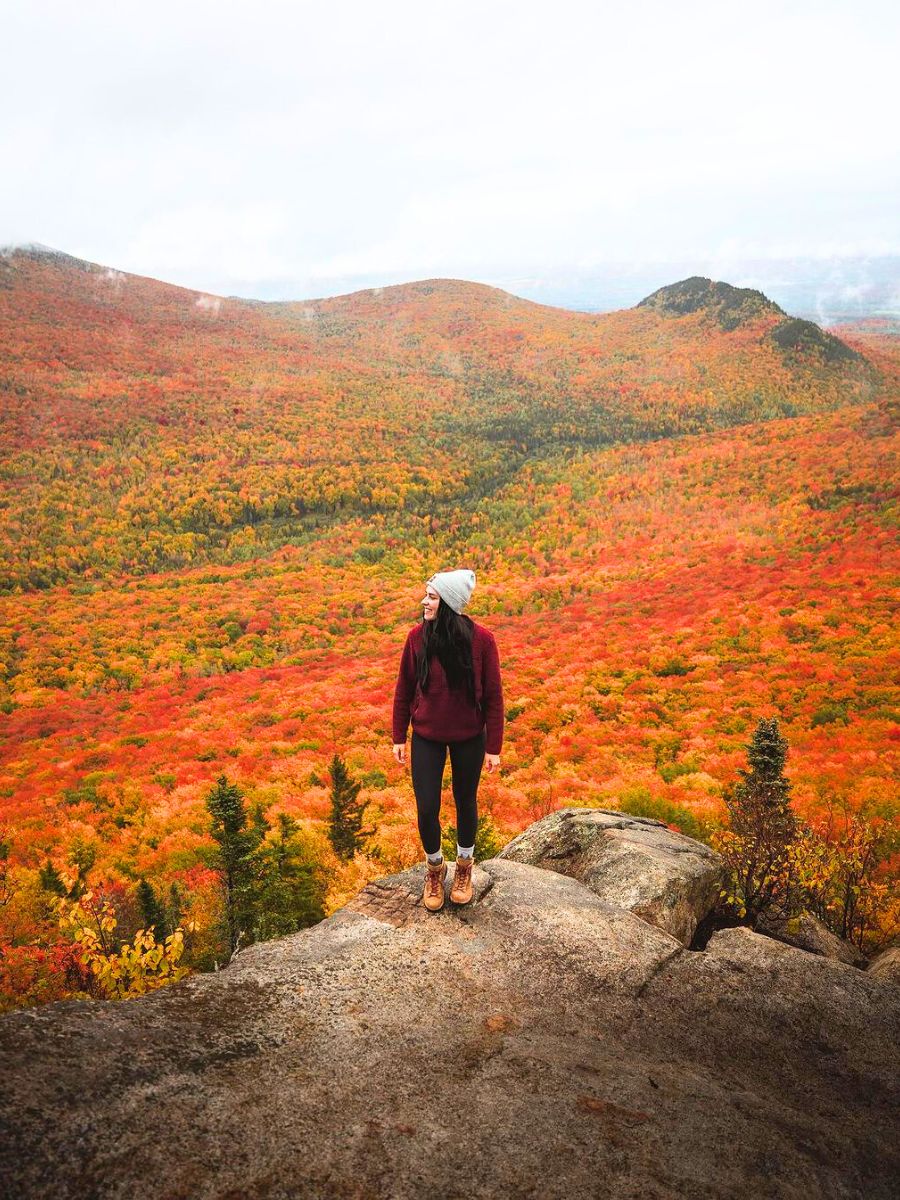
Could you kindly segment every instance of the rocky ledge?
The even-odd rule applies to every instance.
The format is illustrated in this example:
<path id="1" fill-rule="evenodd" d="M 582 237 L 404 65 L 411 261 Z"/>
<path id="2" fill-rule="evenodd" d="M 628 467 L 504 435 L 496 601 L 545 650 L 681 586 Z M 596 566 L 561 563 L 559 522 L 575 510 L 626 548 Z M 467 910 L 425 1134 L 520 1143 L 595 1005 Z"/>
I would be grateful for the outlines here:
<path id="1" fill-rule="evenodd" d="M 900 1167 L 896 1130 L 900 994 L 893 972 L 864 971 L 741 928 L 718 931 L 702 951 L 687 949 L 683 925 L 676 935 L 608 899 L 578 877 L 514 859 L 517 838 L 499 857 L 476 864 L 473 903 L 429 914 L 420 906 L 423 866 L 375 881 L 332 917 L 299 934 L 246 948 L 227 968 L 125 1003 L 65 1002 L 0 1017 L 0 1193 L 18 1197 L 350 1198 L 372 1200 L 419 1197 L 641 1198 L 893 1198 Z M 552 816 L 585 832 L 582 817 Z"/>

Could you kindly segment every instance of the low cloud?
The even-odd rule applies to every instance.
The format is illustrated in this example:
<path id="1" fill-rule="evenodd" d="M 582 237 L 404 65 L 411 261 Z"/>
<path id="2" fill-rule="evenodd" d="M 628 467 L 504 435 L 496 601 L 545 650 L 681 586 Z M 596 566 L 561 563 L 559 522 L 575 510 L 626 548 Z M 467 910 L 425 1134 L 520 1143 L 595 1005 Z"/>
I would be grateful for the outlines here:
<path id="1" fill-rule="evenodd" d="M 40 5 L 8 6 L 4 29 L 9 49 L 0 81 L 0 156 L 15 169 L 15 183 L 0 194 L 0 241 L 36 240 L 81 257 L 217 294 L 308 296 L 425 276 L 538 278 L 600 271 L 608 263 L 704 262 L 721 277 L 751 260 L 897 254 L 898 169 L 893 158 L 898 7 L 878 0 L 859 9 L 842 0 L 758 0 L 751 21 L 741 6 L 644 0 L 618 8 L 567 0 L 544 6 L 458 0 L 451 9 L 399 0 L 379 9 L 355 0 L 330 8 L 263 0 L 253 7 L 162 0 L 151 11 L 100 3 L 56 7 L 50 23 Z"/>

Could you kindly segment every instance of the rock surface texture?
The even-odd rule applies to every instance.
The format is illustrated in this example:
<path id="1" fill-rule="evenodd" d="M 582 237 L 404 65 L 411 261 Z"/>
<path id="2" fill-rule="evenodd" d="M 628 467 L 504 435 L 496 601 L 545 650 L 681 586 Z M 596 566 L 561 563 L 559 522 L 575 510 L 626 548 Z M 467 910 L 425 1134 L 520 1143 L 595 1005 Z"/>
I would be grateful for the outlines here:
<path id="1" fill-rule="evenodd" d="M 615 811 L 590 808 L 567 808 L 551 814 L 532 825 L 502 849 L 498 857 L 550 869 L 575 878 L 607 902 L 630 911 L 678 939 L 685 946 L 689 945 L 700 921 L 706 916 L 716 901 L 723 876 L 722 858 L 704 844 L 669 829 L 663 822 Z"/>
<path id="2" fill-rule="evenodd" d="M 821 921 L 813 915 L 805 912 L 795 917 L 779 920 L 763 921 L 756 926 L 760 932 L 801 949 L 865 969 L 868 961 L 853 944 L 837 936 Z"/>
<path id="3" fill-rule="evenodd" d="M 0 1017 L 0 1194 L 25 1198 L 286 1198 L 404 1200 L 415 1197 L 558 1200 L 732 1200 L 736 1197 L 893 1199 L 900 1166 L 896 1129 L 900 995 L 894 983 L 739 928 L 720 932 L 699 952 L 566 875 L 498 857 L 475 865 L 473 903 L 429 914 L 419 904 L 423 866 L 377 880 L 333 916 L 300 934 L 250 947 L 218 974 L 196 976 L 128 1003 L 65 1002 Z"/>
<path id="4" fill-rule="evenodd" d="M 885 980 L 891 979 L 895 985 L 900 985 L 900 946 L 896 946 L 884 951 L 872 959 L 868 966 L 868 970 L 873 976 L 877 976 Z"/>

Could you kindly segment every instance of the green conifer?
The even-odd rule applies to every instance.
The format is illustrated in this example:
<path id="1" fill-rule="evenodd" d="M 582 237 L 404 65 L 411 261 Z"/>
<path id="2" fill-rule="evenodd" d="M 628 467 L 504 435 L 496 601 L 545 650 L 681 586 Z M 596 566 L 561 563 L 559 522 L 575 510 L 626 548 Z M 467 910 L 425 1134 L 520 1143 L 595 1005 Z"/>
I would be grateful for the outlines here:
<path id="1" fill-rule="evenodd" d="M 476 828 L 474 856 L 476 862 L 495 857 L 502 847 L 502 843 L 497 833 L 496 828 L 490 815 L 486 813 L 480 813 L 477 819 Z M 445 858 L 455 862 L 457 855 L 458 831 L 453 824 L 446 826 L 442 840 L 442 848 Z"/>
<path id="2" fill-rule="evenodd" d="M 220 877 L 224 901 L 226 928 L 229 948 L 232 954 L 238 950 L 242 942 L 247 943 L 253 940 L 255 921 L 255 869 L 254 854 L 262 839 L 258 811 L 254 810 L 254 823 L 248 828 L 246 808 L 240 788 L 228 782 L 224 773 L 206 798 L 206 806 L 212 818 L 211 834 L 219 846 L 215 865 Z"/>
<path id="3" fill-rule="evenodd" d="M 156 941 L 161 942 L 171 933 L 165 911 L 160 902 L 152 885 L 145 878 L 141 878 L 136 890 L 137 901 L 141 911 L 144 929 L 153 927 Z"/>
<path id="4" fill-rule="evenodd" d="M 312 851 L 301 837 L 297 820 L 287 813 L 279 813 L 274 837 L 264 843 L 258 851 L 260 884 L 257 936 L 261 939 L 283 936 L 307 927 L 324 918 L 325 884 Z"/>
<path id="5" fill-rule="evenodd" d="M 181 925 L 185 910 L 183 889 L 177 881 L 171 881 L 166 908 L 168 925 L 172 931 Z"/>
<path id="6" fill-rule="evenodd" d="M 362 829 L 363 817 L 367 802 L 361 804 L 357 798 L 362 784 L 352 779 L 345 763 L 339 755 L 335 754 L 330 765 L 331 787 L 331 811 L 327 834 L 337 855 L 347 862 L 363 845 L 365 840 L 372 835 L 374 829 Z"/>
<path id="7" fill-rule="evenodd" d="M 725 792 L 724 799 L 730 818 L 730 829 L 720 847 L 733 875 L 735 901 L 747 922 L 753 924 L 762 915 L 778 917 L 788 914 L 796 898 L 791 851 L 801 826 L 790 804 L 790 784 L 784 774 L 788 745 L 780 733 L 777 717 L 759 720 L 747 750 L 749 769 L 741 768 L 739 781 Z"/>
<path id="8" fill-rule="evenodd" d="M 52 862 L 48 861 L 40 868 L 39 875 L 40 885 L 45 890 L 61 897 L 66 896 L 66 889 L 59 872 Z"/>

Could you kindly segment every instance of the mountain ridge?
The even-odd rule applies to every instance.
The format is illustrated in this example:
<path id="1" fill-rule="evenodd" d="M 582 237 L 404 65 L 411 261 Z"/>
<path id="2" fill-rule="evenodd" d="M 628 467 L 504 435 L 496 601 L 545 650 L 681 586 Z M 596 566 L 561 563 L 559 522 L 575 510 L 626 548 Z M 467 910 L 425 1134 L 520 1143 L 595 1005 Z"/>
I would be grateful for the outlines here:
<path id="1" fill-rule="evenodd" d="M 729 333 L 756 319 L 773 318 L 763 336 L 788 361 L 812 354 L 831 365 L 874 371 L 863 355 L 812 322 L 791 316 L 761 292 L 694 275 L 658 289 L 631 308 L 595 315 L 534 302 L 499 288 L 469 280 L 439 277 L 363 289 L 337 296 L 283 301 L 262 301 L 236 296 L 220 296 L 95 263 L 34 242 L 29 245 L 0 248 L 0 288 L 12 289 L 16 258 L 89 276 L 95 282 L 94 301 L 127 303 L 134 284 L 141 295 L 158 294 L 172 303 L 182 298 L 203 315 L 240 315 L 243 311 L 266 319 L 282 317 L 309 333 L 312 328 L 328 337 L 356 336 L 354 322 L 365 324 L 370 334 L 390 323 L 406 327 L 423 321 L 445 326 L 444 337 L 476 336 L 484 330 L 483 321 L 497 318 L 547 322 L 548 332 L 568 326 L 584 330 L 602 329 L 609 319 L 627 313 L 650 311 L 666 316 L 707 315 Z M 527 336 L 524 329 L 514 336 Z"/>
<path id="2" fill-rule="evenodd" d="M 8 346 L 0 436 L 12 468 L 34 481 L 11 501 L 27 551 L 12 557 L 39 562 L 42 552 L 32 541 L 47 524 L 42 508 L 46 486 L 81 497 L 61 499 L 111 531 L 100 538 L 111 564 L 137 564 L 145 557 L 149 525 L 183 547 L 154 567 L 209 551 L 231 531 L 266 523 L 289 537 L 331 513 L 394 511 L 410 516 L 432 500 L 471 506 L 528 460 L 555 452 L 665 438 L 840 407 L 872 399 L 881 383 L 877 371 L 853 351 L 828 354 L 834 342 L 771 310 L 725 331 L 702 309 L 679 316 L 645 306 L 599 316 L 548 308 L 466 280 L 422 281 L 313 302 L 257 303 L 216 297 L 137 277 L 40 250 L 0 259 L 0 340 Z M 52 523 L 63 546 L 49 577 L 58 580 L 85 557 L 85 540 L 61 510 Z M 90 483 L 95 471 L 128 480 L 122 500 Z M 172 495 L 153 525 L 147 513 L 164 477 Z M 74 453 L 91 461 L 90 473 L 65 470 Z M 39 566 L 12 575 L 21 582 L 49 578 Z M 437 494 L 425 481 L 435 470 L 442 478 Z"/>
<path id="3" fill-rule="evenodd" d="M 532 301 L 495 286 L 461 278 L 447 277 L 429 277 L 418 280 L 359 289 L 333 296 L 319 296 L 280 300 L 265 300 L 233 294 L 220 294 L 99 263 L 38 243 L 0 245 L 0 263 L 20 258 L 64 268 L 76 269 L 87 274 L 100 275 L 110 274 L 127 279 L 150 283 L 187 294 L 208 296 L 221 301 L 243 304 L 264 310 L 276 311 L 301 306 L 322 306 L 375 299 L 391 300 L 408 296 L 426 297 L 435 293 L 472 295 L 506 304 L 513 301 L 526 308 L 553 312 L 576 313 L 580 311 Z"/>
<path id="4" fill-rule="evenodd" d="M 196 297 L 201 296 L 258 310 L 275 312 L 309 308 L 321 311 L 360 307 L 396 307 L 411 299 L 427 299 L 432 296 L 454 299 L 490 301 L 492 307 L 505 308 L 520 306 L 522 311 L 546 315 L 563 314 L 595 321 L 614 314 L 645 308 L 675 316 L 704 311 L 714 314 L 723 329 L 732 330 L 749 315 L 769 314 L 785 317 L 791 316 L 762 292 L 699 276 L 693 276 L 662 286 L 632 306 L 597 313 L 534 301 L 497 286 L 458 277 L 434 277 L 358 289 L 337 295 L 275 300 L 265 300 L 233 294 L 221 294 L 94 262 L 39 243 L 0 245 L 0 264 L 19 257 L 95 275 L 150 284 Z M 819 328 L 814 322 L 804 321 L 804 325 Z"/>

